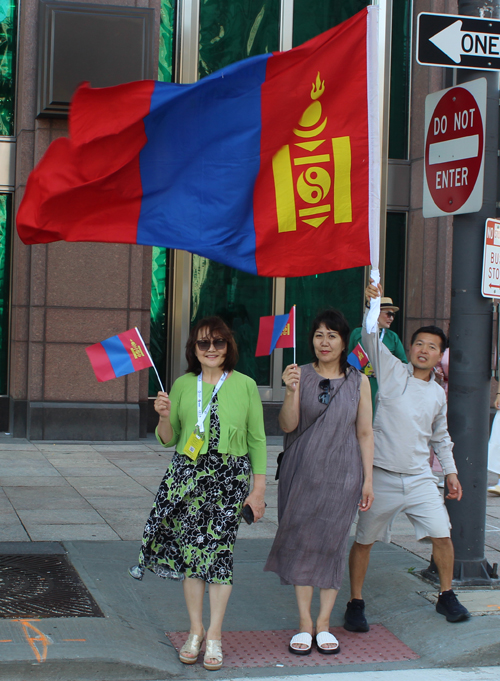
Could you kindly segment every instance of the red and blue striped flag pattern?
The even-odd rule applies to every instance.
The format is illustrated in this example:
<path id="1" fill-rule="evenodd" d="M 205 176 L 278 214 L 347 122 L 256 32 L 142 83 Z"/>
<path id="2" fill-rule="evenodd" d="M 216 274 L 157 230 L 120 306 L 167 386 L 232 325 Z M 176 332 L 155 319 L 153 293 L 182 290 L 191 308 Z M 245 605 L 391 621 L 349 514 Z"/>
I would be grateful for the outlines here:
<path id="1" fill-rule="evenodd" d="M 86 351 L 98 381 L 102 382 L 138 371 L 153 366 L 149 353 L 139 331 L 136 327 L 88 347 Z"/>

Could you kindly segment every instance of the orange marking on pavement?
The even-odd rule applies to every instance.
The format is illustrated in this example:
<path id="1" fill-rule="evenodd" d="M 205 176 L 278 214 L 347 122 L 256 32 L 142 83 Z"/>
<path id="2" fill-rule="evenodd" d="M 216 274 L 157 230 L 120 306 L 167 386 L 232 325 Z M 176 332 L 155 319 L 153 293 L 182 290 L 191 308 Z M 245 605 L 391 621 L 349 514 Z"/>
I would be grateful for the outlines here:
<path id="1" fill-rule="evenodd" d="M 12 640 L 8 639 L 4 639 L 6 640 L 0 640 L 0 642 L 12 642 Z"/>
<path id="2" fill-rule="evenodd" d="M 46 661 L 48 647 L 51 643 L 50 639 L 42 632 L 30 622 L 39 621 L 38 619 L 34 620 L 19 619 L 17 620 L 12 620 L 19 622 L 22 626 L 24 635 L 34 654 L 38 662 L 42 663 Z M 41 653 L 36 644 L 41 642 L 42 646 Z M 36 633 L 36 637 L 31 635 L 30 630 Z"/>
<path id="3" fill-rule="evenodd" d="M 499 610 L 500 610 L 500 606 L 496 604 L 491 604 L 486 606 L 490 608 L 495 608 Z"/>
<path id="4" fill-rule="evenodd" d="M 86 639 L 63 639 L 63 641 L 70 642 L 86 642 Z"/>

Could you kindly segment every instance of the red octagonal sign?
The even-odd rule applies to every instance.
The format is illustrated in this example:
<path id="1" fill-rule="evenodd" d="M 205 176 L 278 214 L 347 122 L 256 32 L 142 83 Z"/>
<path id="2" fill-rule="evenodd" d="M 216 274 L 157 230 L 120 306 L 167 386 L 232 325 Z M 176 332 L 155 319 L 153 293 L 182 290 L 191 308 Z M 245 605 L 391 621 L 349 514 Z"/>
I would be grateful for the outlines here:
<path id="1" fill-rule="evenodd" d="M 480 211 L 482 205 L 483 195 L 484 151 L 484 126 L 486 103 L 486 79 L 480 79 L 427 96 L 426 101 L 426 128 L 423 215 L 428 217 Z"/>

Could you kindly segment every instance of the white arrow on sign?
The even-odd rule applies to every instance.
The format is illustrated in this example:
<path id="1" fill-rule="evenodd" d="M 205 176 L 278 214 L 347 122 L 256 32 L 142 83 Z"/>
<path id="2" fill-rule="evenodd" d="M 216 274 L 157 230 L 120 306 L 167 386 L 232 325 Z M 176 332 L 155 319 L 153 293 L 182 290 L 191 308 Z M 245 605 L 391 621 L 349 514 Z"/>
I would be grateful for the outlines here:
<path id="1" fill-rule="evenodd" d="M 500 57 L 500 34 L 461 31 L 463 21 L 458 20 L 439 32 L 429 39 L 433 44 L 457 64 L 460 64 L 462 55 L 468 55 L 486 57 Z"/>

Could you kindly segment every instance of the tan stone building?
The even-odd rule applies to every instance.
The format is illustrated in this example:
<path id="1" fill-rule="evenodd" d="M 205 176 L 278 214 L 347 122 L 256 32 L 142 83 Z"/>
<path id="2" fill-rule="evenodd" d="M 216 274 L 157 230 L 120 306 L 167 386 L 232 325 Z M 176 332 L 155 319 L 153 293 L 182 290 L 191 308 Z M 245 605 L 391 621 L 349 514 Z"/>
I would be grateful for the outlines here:
<path id="1" fill-rule="evenodd" d="M 276 429 L 274 416 L 282 396 L 281 373 L 291 351 L 277 350 L 272 358 L 254 358 L 259 316 L 282 312 L 298 304 L 298 362 L 309 361 L 305 339 L 310 320 L 322 306 L 333 305 L 342 309 L 353 327 L 361 322 L 366 271 L 360 269 L 289 280 L 258 278 L 190 254 L 151 247 L 60 242 L 47 245 L 23 246 L 15 231 L 13 219 L 29 174 L 52 140 L 67 133 L 66 92 L 84 78 L 99 87 L 102 72 L 115 83 L 145 77 L 188 83 L 234 61 L 266 51 L 290 48 L 349 17 L 367 4 L 366 0 L 287 0 L 145 0 L 90 3 L 27 0 L 16 5 L 6 5 L 2 24 L 4 52 L 0 150 L 0 284 L 1 288 L 0 333 L 0 429 L 31 439 L 135 439 L 145 436 L 153 421 L 149 398 L 157 389 L 156 380 L 145 372 L 98 384 L 86 356 L 84 347 L 137 325 L 147 340 L 167 386 L 184 370 L 183 348 L 191 324 L 205 314 L 221 314 L 234 329 L 242 356 L 238 368 L 256 379 L 264 401 L 270 434 Z M 417 14 L 422 11 L 457 13 L 457 3 L 450 0 L 380 0 L 382 17 L 389 17 L 387 34 L 382 21 L 381 57 L 392 55 L 386 74 L 392 92 L 385 108 L 388 125 L 387 209 L 383 241 L 385 290 L 402 308 L 394 325 L 406 344 L 413 329 L 424 323 L 436 323 L 447 329 L 449 317 L 452 237 L 452 218 L 423 220 L 421 213 L 425 95 L 451 84 L 449 71 L 416 64 L 414 34 Z M 126 29 L 112 43 L 110 25 Z"/>

